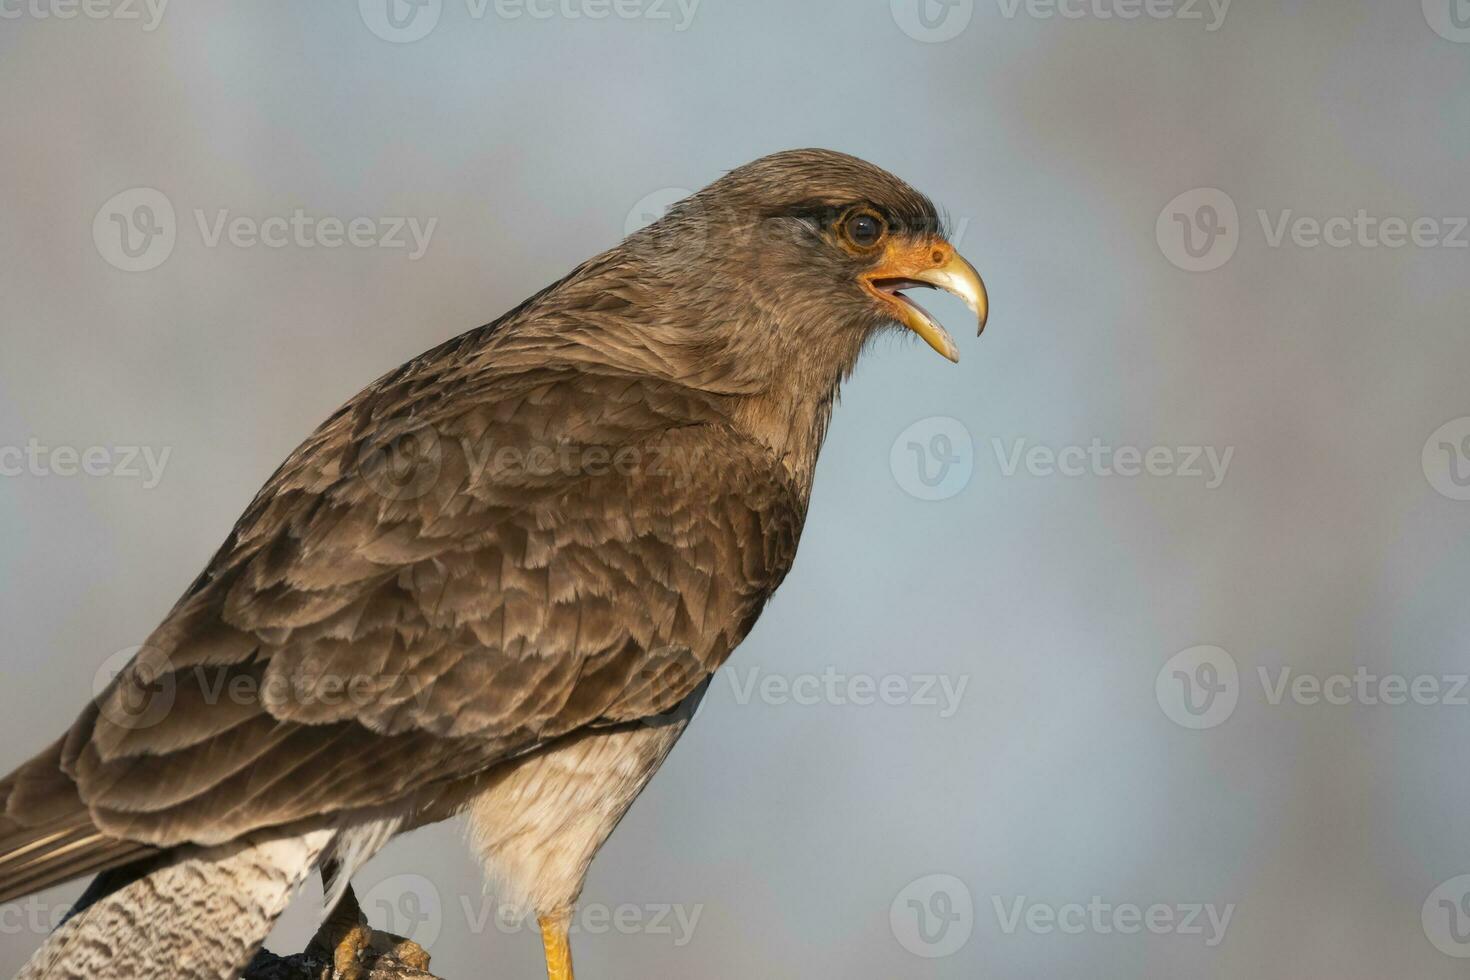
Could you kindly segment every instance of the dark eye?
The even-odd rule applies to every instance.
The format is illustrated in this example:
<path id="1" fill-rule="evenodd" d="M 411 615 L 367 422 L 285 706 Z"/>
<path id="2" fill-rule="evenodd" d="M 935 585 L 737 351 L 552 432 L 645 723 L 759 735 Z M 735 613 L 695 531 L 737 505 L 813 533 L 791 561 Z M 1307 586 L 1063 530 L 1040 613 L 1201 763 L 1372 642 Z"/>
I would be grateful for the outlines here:
<path id="1" fill-rule="evenodd" d="M 882 219 L 871 213 L 861 212 L 847 217 L 844 226 L 844 233 L 852 244 L 860 248 L 870 248 L 879 242 L 886 230 Z"/>

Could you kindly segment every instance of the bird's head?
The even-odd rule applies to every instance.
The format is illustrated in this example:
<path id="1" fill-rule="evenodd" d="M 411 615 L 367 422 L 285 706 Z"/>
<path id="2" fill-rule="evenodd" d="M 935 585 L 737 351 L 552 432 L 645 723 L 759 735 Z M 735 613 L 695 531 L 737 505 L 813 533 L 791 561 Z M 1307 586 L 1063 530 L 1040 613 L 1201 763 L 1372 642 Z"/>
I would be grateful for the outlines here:
<path id="1" fill-rule="evenodd" d="M 919 288 L 938 288 L 955 294 L 974 312 L 982 331 L 988 314 L 988 298 L 981 277 L 948 240 L 934 203 L 897 177 L 858 158 L 830 151 L 808 149 L 778 153 L 742 166 L 675 206 L 645 237 L 675 261 L 698 253 L 696 292 L 708 304 L 759 310 L 759 323 L 745 323 L 746 342 L 759 343 L 780 358 L 854 359 L 866 339 L 895 323 L 913 332 L 944 357 L 957 362 L 960 351 L 948 331 L 904 293 Z"/>

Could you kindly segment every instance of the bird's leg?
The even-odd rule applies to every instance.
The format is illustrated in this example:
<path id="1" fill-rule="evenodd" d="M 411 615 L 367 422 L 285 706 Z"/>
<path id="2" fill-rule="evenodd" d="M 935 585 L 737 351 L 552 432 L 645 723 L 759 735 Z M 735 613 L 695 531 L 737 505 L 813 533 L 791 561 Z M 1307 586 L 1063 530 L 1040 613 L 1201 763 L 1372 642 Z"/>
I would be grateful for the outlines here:
<path id="1" fill-rule="evenodd" d="M 570 913 L 565 912 L 556 914 L 538 916 L 544 947 L 548 980 L 574 980 L 568 932 L 570 924 Z"/>
<path id="2" fill-rule="evenodd" d="M 308 945 L 308 951 L 323 955 L 329 960 L 331 972 L 328 976 L 337 980 L 359 980 L 363 975 L 362 954 L 368 951 L 373 938 L 372 933 L 358 904 L 350 884 L 348 884 L 339 900 Z"/>

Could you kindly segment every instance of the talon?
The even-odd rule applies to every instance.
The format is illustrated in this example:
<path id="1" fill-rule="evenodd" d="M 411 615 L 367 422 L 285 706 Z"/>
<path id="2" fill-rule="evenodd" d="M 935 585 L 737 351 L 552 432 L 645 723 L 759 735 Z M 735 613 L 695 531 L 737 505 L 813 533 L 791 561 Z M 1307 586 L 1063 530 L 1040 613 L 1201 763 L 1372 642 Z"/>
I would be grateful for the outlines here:
<path id="1" fill-rule="evenodd" d="M 366 925 L 359 925 L 349 930 L 339 941 L 333 951 L 332 965 L 334 973 L 333 980 L 364 980 L 365 975 L 363 967 L 362 954 L 371 948 L 372 932 Z"/>
<path id="2" fill-rule="evenodd" d="M 414 941 L 386 932 L 377 932 L 372 935 L 371 948 L 376 957 L 386 956 L 403 965 L 422 972 L 428 972 L 430 961 L 430 954 Z"/>
<path id="3" fill-rule="evenodd" d="M 307 952 L 325 957 L 328 965 L 323 970 L 320 980 L 365 980 L 364 955 L 372 949 L 374 937 L 349 885 L 339 901 L 307 946 Z"/>

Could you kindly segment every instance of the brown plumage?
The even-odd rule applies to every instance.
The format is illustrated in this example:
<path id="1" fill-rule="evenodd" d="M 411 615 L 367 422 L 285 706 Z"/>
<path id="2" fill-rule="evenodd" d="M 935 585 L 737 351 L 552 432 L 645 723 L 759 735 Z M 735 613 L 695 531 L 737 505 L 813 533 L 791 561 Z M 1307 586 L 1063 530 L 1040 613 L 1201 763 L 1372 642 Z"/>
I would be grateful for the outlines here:
<path id="1" fill-rule="evenodd" d="M 674 713 L 732 653 L 792 565 L 806 512 L 815 461 L 838 387 L 875 331 L 915 317 L 896 287 L 930 284 L 898 260 L 910 254 L 954 268 L 932 204 L 899 180 L 853 157 L 817 150 L 778 154 L 737 170 L 491 324 L 458 336 L 382 377 L 337 410 L 270 478 L 202 573 L 111 686 L 87 707 L 65 736 L 0 784 L 0 902 L 78 876 L 188 847 L 225 846 L 251 833 L 352 825 L 393 813 L 392 830 L 450 814 L 550 751 Z M 857 213 L 882 222 L 882 240 L 869 244 Z M 642 751 L 655 769 L 677 733 Z M 375 839 L 352 850 L 346 875 L 382 841 Z M 611 818 L 614 825 L 651 770 Z"/>

